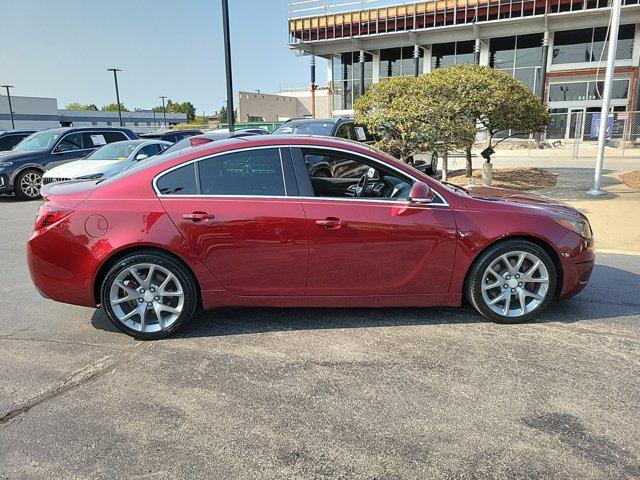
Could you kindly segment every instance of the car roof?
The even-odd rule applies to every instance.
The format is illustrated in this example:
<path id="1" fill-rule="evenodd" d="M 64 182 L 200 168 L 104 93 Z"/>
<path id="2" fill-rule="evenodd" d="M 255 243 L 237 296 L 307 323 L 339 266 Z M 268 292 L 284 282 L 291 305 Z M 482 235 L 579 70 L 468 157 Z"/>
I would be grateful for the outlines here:
<path id="1" fill-rule="evenodd" d="M 291 123 L 305 123 L 309 124 L 328 123 L 336 123 L 348 121 L 354 121 L 354 119 L 350 117 L 339 117 L 335 118 L 320 119 L 316 118 L 296 118 L 290 119 L 282 124 Z"/>
<path id="2" fill-rule="evenodd" d="M 0 130 L 0 135 L 23 134 L 34 133 L 38 130 L 32 129 L 12 129 L 10 130 Z"/>
<path id="3" fill-rule="evenodd" d="M 123 127 L 106 127 L 95 126 L 91 127 L 57 127 L 39 131 L 38 133 L 42 132 L 62 134 L 75 131 L 79 132 L 90 131 L 118 131 L 123 132 L 123 131 L 132 133 L 130 129 Z"/>

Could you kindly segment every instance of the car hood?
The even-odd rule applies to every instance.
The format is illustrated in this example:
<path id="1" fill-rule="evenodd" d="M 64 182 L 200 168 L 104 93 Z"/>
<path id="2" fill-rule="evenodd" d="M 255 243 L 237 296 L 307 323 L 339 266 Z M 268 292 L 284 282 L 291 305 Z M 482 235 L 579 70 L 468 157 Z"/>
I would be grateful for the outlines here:
<path id="1" fill-rule="evenodd" d="M 44 176 L 46 178 L 77 178 L 83 176 L 92 175 L 100 173 L 105 174 L 109 174 L 114 171 L 118 171 L 127 166 L 129 162 L 117 160 L 78 160 L 55 167 L 47 171 Z"/>
<path id="2" fill-rule="evenodd" d="M 480 186 L 471 186 L 466 188 L 469 196 L 474 199 L 482 201 L 497 202 L 501 204 L 507 204 L 532 208 L 562 214 L 583 216 L 580 212 L 570 205 L 556 199 L 542 195 L 517 190 Z"/>
<path id="3" fill-rule="evenodd" d="M 10 151 L 6 151 L 0 152 L 0 162 L 5 162 L 9 161 L 14 162 L 27 162 L 33 160 L 38 160 L 42 158 L 44 152 L 17 152 L 9 150 Z"/>

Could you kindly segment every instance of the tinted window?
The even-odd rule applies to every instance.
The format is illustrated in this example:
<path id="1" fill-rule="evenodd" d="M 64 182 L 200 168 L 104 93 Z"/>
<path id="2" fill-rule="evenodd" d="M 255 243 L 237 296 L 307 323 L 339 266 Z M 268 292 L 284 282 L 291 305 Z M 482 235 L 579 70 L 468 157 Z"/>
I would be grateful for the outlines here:
<path id="1" fill-rule="evenodd" d="M 194 164 L 190 164 L 172 171 L 164 175 L 157 180 L 157 188 L 160 193 L 166 195 L 194 195 L 197 193 L 196 188 L 196 183 L 195 168 Z"/>
<path id="2" fill-rule="evenodd" d="M 66 135 L 60 142 L 56 148 L 57 152 L 65 152 L 69 151 L 78 150 L 85 148 L 83 145 L 84 141 L 82 133 L 71 133 L 73 134 Z"/>
<path id="3" fill-rule="evenodd" d="M 287 122 L 276 129 L 272 134 L 298 134 L 305 135 L 303 134 L 314 135 L 331 136 L 334 126 L 334 122 Z"/>
<path id="4" fill-rule="evenodd" d="M 266 195 L 281 196 L 285 195 L 285 189 L 281 161 L 278 149 L 260 149 L 256 150 L 234 153 L 215 157 L 201 161 L 199 165 L 201 193 L 207 195 Z"/>
<path id="5" fill-rule="evenodd" d="M 107 143 L 110 143 L 119 141 L 128 140 L 128 139 L 124 133 L 120 132 L 106 131 L 108 132 L 100 132 L 100 133 L 105 139 Z"/>
<path id="6" fill-rule="evenodd" d="M 153 145 L 148 145 L 142 148 L 138 152 L 136 156 L 142 154 L 147 155 L 147 157 L 150 157 L 156 155 L 159 151 L 159 149 L 160 145 L 156 144 L 151 144 Z"/>
<path id="7" fill-rule="evenodd" d="M 345 123 L 342 123 L 338 128 L 336 132 L 335 136 L 339 138 L 350 139 L 349 124 Z"/>

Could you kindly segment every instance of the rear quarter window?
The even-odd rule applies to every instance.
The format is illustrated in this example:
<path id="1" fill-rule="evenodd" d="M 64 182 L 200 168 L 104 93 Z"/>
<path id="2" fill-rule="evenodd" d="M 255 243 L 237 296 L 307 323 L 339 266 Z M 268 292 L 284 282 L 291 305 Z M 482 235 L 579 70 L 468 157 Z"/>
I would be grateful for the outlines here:
<path id="1" fill-rule="evenodd" d="M 193 195 L 197 194 L 196 179 L 195 164 L 191 163 L 165 174 L 158 178 L 156 184 L 158 192 L 163 195 Z"/>

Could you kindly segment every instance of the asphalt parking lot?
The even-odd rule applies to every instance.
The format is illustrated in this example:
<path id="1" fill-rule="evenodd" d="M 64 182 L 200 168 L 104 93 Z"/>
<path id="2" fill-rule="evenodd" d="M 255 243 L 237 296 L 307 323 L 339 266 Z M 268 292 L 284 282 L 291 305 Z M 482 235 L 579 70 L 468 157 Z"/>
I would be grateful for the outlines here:
<path id="1" fill-rule="evenodd" d="M 536 323 L 512 326 L 494 325 L 468 309 L 230 309 L 202 314 L 177 336 L 164 341 L 140 343 L 114 330 L 101 311 L 58 304 L 41 298 L 31 283 L 25 263 L 25 242 L 30 234 L 37 202 L 20 203 L 0 196 L 0 393 L 0 478 L 250 478 L 254 479 L 293 478 L 640 478 L 640 256 L 601 254 L 590 285 L 579 297 L 555 305 Z"/>

